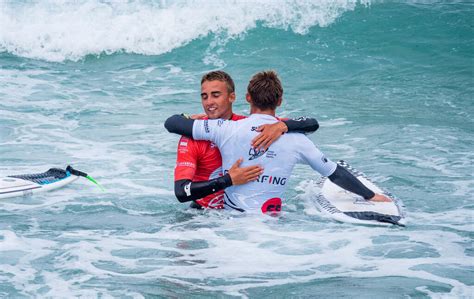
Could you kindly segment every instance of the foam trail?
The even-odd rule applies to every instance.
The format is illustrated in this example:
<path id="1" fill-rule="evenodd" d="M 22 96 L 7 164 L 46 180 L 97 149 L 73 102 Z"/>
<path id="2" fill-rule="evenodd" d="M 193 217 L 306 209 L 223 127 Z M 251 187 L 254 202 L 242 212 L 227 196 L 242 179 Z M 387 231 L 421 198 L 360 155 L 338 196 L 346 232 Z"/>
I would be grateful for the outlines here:
<path id="1" fill-rule="evenodd" d="M 41 59 L 51 61 L 78 60 L 89 54 L 98 55 L 104 53 L 108 54 L 122 52 L 149 55 L 157 55 L 171 51 L 192 41 L 212 34 L 222 42 L 241 35 L 261 24 L 267 27 L 291 30 L 298 34 L 306 34 L 311 26 L 327 26 L 346 11 L 353 10 L 358 3 L 368 4 L 368 0 L 341 0 L 305 1 L 279 1 L 261 0 L 248 2 L 220 1 L 218 6 L 215 1 L 182 1 L 147 3 L 142 1 L 131 3 L 92 1 L 45 1 L 29 3 L 2 2 L 0 12 L 0 51 L 5 51 L 23 57 Z"/>

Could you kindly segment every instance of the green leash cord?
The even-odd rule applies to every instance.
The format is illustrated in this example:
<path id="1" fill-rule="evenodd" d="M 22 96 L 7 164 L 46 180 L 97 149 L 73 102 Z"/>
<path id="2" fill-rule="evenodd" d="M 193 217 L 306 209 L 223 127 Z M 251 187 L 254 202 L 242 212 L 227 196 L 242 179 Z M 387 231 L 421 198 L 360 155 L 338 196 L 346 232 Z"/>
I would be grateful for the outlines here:
<path id="1" fill-rule="evenodd" d="M 68 165 L 66 169 L 66 171 L 67 171 L 72 174 L 77 176 L 81 176 L 84 177 L 93 183 L 101 189 L 101 191 L 105 191 L 105 188 L 104 188 L 94 179 L 86 173 L 83 172 L 75 169 Z"/>
<path id="2" fill-rule="evenodd" d="M 101 191 L 105 191 L 105 190 L 102 185 L 101 185 L 94 179 L 88 175 L 87 174 L 86 178 L 93 183 L 98 186 L 101 190 Z"/>

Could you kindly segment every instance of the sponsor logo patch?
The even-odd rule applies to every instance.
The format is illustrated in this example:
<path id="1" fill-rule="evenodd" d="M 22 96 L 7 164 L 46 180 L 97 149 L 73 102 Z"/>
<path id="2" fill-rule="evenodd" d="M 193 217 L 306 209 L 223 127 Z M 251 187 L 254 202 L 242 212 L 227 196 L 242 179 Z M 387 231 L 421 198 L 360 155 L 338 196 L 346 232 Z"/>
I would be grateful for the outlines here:
<path id="1" fill-rule="evenodd" d="M 185 137 L 182 137 L 179 142 L 178 146 L 178 150 L 180 153 L 184 153 L 188 152 L 188 143 L 189 139 Z"/>
<path id="2" fill-rule="evenodd" d="M 204 128 L 206 133 L 210 133 L 209 125 L 208 120 L 204 120 Z"/>
<path id="3" fill-rule="evenodd" d="M 306 121 L 307 119 L 307 117 L 302 116 L 300 117 L 293 118 L 293 120 L 298 121 Z"/>
<path id="4" fill-rule="evenodd" d="M 272 198 L 265 201 L 261 208 L 263 214 L 264 213 L 272 215 L 270 216 L 275 216 L 279 214 L 281 210 L 281 199 L 279 198 Z"/>
<path id="5" fill-rule="evenodd" d="M 196 165 L 194 163 L 185 161 L 186 162 L 179 162 L 177 163 L 177 167 L 187 167 L 196 168 Z"/>
<path id="6" fill-rule="evenodd" d="M 266 151 L 267 150 L 259 150 L 254 148 L 250 148 L 249 152 L 249 156 L 250 156 L 248 160 L 253 160 L 258 158 L 262 156 Z"/>
<path id="7" fill-rule="evenodd" d="M 191 189 L 190 191 L 191 185 L 191 181 L 190 183 L 184 186 L 184 191 L 188 197 L 191 196 Z"/>
<path id="8" fill-rule="evenodd" d="M 257 178 L 256 182 L 262 183 L 266 183 L 274 185 L 280 185 L 282 186 L 286 184 L 287 180 L 287 178 L 286 177 L 270 176 L 266 175 L 262 175 Z"/>
<path id="9" fill-rule="evenodd" d="M 268 158 L 272 158 L 276 157 L 276 153 L 273 151 L 267 151 L 266 153 L 266 157 Z"/>
<path id="10" fill-rule="evenodd" d="M 250 156 L 248 160 L 252 160 L 256 159 L 260 157 L 266 153 L 266 158 L 273 158 L 277 156 L 277 154 L 273 151 L 267 150 L 261 150 L 253 148 L 250 148 L 249 152 L 249 156 Z"/>
<path id="11" fill-rule="evenodd" d="M 207 204 L 202 200 L 198 201 L 198 203 L 208 208 L 213 209 L 223 209 L 224 207 L 224 203 L 223 194 L 220 194 L 216 196 L 208 201 Z"/>

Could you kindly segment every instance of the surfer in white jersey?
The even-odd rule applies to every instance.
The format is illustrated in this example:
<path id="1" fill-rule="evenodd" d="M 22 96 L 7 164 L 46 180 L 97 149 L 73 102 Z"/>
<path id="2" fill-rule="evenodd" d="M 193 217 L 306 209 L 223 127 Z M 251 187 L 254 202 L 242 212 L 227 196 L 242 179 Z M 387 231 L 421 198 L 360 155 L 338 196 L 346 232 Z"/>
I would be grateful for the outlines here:
<path id="1" fill-rule="evenodd" d="M 179 115 L 172 116 L 165 122 L 165 127 L 171 132 L 189 136 L 197 140 L 210 140 L 218 146 L 222 154 L 222 164 L 224 170 L 228 170 L 237 159 L 243 158 L 242 166 L 261 165 L 264 169 L 264 173 L 255 181 L 242 185 L 232 186 L 225 189 L 225 207 L 244 212 L 260 211 L 264 213 L 278 213 L 281 209 L 281 197 L 287 187 L 290 176 L 296 163 L 304 163 L 309 165 L 323 176 L 327 176 L 331 181 L 344 189 L 357 194 L 368 200 L 379 201 L 391 201 L 387 197 L 381 194 L 376 194 L 363 185 L 360 181 L 345 169 L 330 160 L 303 134 L 293 133 L 283 135 L 266 150 L 259 150 L 251 146 L 252 140 L 258 135 L 257 128 L 262 125 L 278 122 L 275 116 L 276 108 L 281 105 L 283 89 L 276 73 L 272 71 L 258 73 L 252 77 L 248 85 L 246 98 L 250 105 L 251 116 L 246 119 L 232 122 L 223 120 L 191 120 Z"/>

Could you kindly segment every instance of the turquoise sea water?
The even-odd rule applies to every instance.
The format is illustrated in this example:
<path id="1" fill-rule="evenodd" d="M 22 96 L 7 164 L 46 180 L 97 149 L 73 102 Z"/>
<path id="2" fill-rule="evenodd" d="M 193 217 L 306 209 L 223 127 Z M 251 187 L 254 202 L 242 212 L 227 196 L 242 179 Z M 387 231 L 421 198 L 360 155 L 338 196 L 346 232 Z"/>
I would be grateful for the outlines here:
<path id="1" fill-rule="evenodd" d="M 224 1 L 98 2 L 94 1 L 54 2 L 0 2 L 0 175 L 37 172 L 70 164 L 91 174 L 108 189 L 104 193 L 83 179 L 57 191 L 0 201 L 0 297 L 142 297 L 357 298 L 474 298 L 473 240 L 474 132 L 474 3 L 467 1 L 434 2 L 286 1 L 281 0 L 256 2 Z M 191 211 L 173 197 L 173 174 L 177 137 L 164 131 L 163 122 L 171 113 L 200 113 L 199 84 L 203 72 L 222 68 L 234 77 L 237 87 L 236 113 L 249 113 L 244 98 L 246 84 L 253 73 L 267 68 L 279 71 L 286 92 L 278 115 L 291 117 L 305 115 L 316 117 L 322 127 L 310 137 L 332 160 L 345 159 L 405 202 L 408 219 L 408 227 L 371 227 L 337 223 L 319 214 L 311 198 L 319 191 L 313 184 L 320 177 L 305 165 L 297 168 L 286 196 L 285 211 L 280 218 L 239 216 L 219 211 Z"/>

